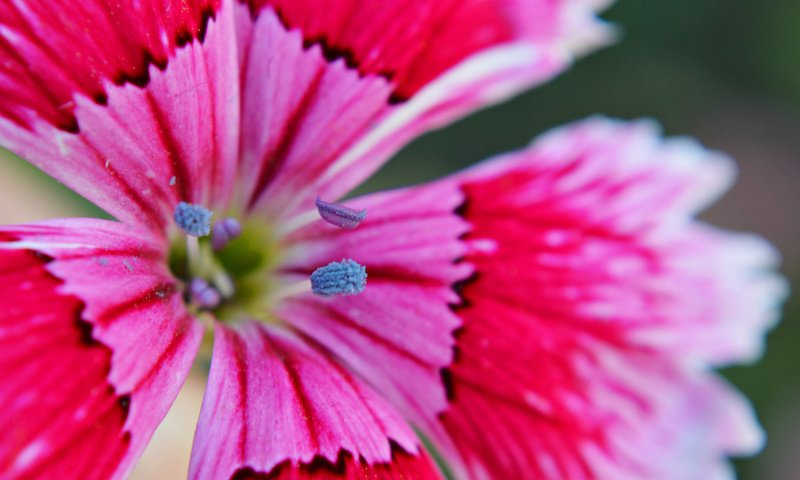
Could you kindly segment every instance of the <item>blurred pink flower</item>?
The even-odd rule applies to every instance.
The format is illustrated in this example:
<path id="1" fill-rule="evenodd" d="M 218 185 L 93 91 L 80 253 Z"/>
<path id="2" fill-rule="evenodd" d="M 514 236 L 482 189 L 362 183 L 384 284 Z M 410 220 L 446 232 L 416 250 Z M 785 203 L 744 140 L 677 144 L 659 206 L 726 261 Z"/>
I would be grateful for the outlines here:
<path id="1" fill-rule="evenodd" d="M 0 228 L 0 426 L 0 478 L 120 478 L 128 473 L 171 404 L 198 353 L 212 362 L 189 471 L 191 478 L 437 478 L 441 475 L 418 438 L 426 437 L 458 478 L 717 478 L 729 473 L 726 455 L 757 451 L 762 437 L 747 402 L 709 369 L 757 356 L 764 331 L 774 320 L 782 289 L 770 247 L 758 239 L 713 230 L 693 220 L 695 213 L 724 189 L 731 177 L 731 162 L 686 140 L 662 141 L 653 125 L 594 118 L 548 134 L 530 147 L 429 185 L 337 202 L 416 135 L 546 80 L 566 68 L 573 56 L 608 40 L 611 31 L 593 15 L 603 2 L 592 0 L 379 1 L 375 0 L 169 0 L 54 2 L 1 0 L 0 13 L 0 142 L 112 214 L 118 221 L 74 219 Z M 213 352 L 202 336 L 213 331 Z"/>

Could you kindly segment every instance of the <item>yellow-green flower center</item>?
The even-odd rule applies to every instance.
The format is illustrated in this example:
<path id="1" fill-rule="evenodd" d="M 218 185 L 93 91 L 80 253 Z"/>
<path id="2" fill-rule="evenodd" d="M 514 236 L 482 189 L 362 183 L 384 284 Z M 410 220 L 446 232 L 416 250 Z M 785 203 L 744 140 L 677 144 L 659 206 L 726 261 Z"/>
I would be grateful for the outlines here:
<path id="1" fill-rule="evenodd" d="M 242 224 L 240 235 L 227 241 L 221 248 L 216 249 L 211 236 L 197 238 L 178 232 L 173 235 L 169 256 L 169 266 L 173 274 L 183 285 L 186 303 L 193 314 L 200 315 L 204 312 L 211 312 L 218 321 L 231 322 L 245 318 L 274 322 L 270 315 L 279 286 L 275 270 L 280 260 L 280 247 L 271 229 L 261 222 L 251 220 Z M 219 302 L 208 302 L 213 296 L 211 292 L 216 292 L 219 297 Z M 206 286 L 201 288 L 198 284 Z"/>

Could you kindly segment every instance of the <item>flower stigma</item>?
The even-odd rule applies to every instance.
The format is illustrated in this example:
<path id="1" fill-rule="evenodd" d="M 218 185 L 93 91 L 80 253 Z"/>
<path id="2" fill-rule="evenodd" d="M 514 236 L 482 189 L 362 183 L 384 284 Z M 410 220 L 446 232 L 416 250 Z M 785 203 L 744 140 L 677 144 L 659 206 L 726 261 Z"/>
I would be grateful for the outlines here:
<path id="1" fill-rule="evenodd" d="M 174 214 L 174 218 L 177 225 L 185 232 L 189 235 L 195 237 L 203 237 L 209 235 L 211 228 L 211 220 L 213 213 L 209 210 L 199 205 L 190 204 L 186 202 L 180 202 L 176 208 Z"/>
<path id="2" fill-rule="evenodd" d="M 327 222 L 338 227 L 350 230 L 355 229 L 365 219 L 367 214 L 366 210 L 356 210 L 340 205 L 323 201 L 320 197 L 316 197 L 316 204 L 320 217 Z"/>
<path id="3" fill-rule="evenodd" d="M 310 277 L 311 287 L 314 294 L 324 297 L 355 295 L 363 292 L 366 287 L 367 274 L 365 267 L 350 259 L 346 259 L 339 262 L 333 262 L 314 271 Z"/>
<path id="4" fill-rule="evenodd" d="M 351 259 L 332 262 L 298 278 L 301 272 L 285 266 L 286 255 L 293 256 L 292 243 L 286 240 L 290 233 L 282 229 L 284 222 L 269 223 L 259 218 L 242 219 L 224 211 L 219 220 L 212 222 L 213 212 L 203 206 L 182 202 L 176 207 L 174 216 L 176 228 L 170 235 L 169 266 L 174 276 L 182 286 L 184 301 L 190 313 L 208 321 L 235 322 L 252 319 L 274 324 L 282 323 L 275 313 L 277 306 L 287 298 L 313 293 L 321 298 L 356 295 L 366 290 L 366 267 Z M 318 219 L 351 231 L 365 218 L 366 213 L 318 199 L 314 211 Z M 312 222 L 303 221 L 304 226 Z"/>

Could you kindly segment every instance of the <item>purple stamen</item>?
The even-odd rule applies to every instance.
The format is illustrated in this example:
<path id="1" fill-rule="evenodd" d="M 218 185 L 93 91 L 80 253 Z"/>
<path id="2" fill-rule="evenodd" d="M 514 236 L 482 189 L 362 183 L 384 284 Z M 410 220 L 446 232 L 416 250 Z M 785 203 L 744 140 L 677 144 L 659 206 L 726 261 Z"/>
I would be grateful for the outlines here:
<path id="1" fill-rule="evenodd" d="M 227 218 L 219 222 L 215 223 L 212 229 L 212 246 L 215 251 L 222 251 L 228 243 L 242 234 L 242 227 L 239 221 L 233 218 Z"/>
<path id="2" fill-rule="evenodd" d="M 205 280 L 200 278 L 196 278 L 191 282 L 189 290 L 193 302 L 202 309 L 212 309 L 217 307 L 221 301 L 221 294 Z"/>
<path id="3" fill-rule="evenodd" d="M 356 210 L 337 204 L 326 202 L 317 197 L 316 204 L 318 211 L 322 219 L 329 223 L 342 228 L 350 230 L 354 229 L 365 219 L 367 214 L 366 210 Z"/>

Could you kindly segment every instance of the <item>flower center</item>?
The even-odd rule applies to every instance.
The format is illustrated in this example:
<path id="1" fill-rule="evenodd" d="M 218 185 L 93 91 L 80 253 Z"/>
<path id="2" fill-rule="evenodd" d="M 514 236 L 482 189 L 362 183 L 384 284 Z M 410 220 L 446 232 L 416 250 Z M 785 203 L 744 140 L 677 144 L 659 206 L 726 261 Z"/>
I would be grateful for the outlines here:
<path id="1" fill-rule="evenodd" d="M 200 229 L 191 230 L 185 229 L 179 220 L 176 209 L 176 223 L 183 231 L 174 236 L 169 255 L 169 265 L 173 274 L 182 281 L 184 288 L 184 298 L 190 310 L 197 315 L 210 310 L 219 321 L 231 321 L 238 318 L 247 317 L 270 321 L 268 314 L 271 306 L 270 293 L 277 289 L 274 272 L 279 260 L 279 253 L 276 242 L 269 229 L 262 224 L 254 222 L 241 223 L 235 218 L 226 218 L 209 225 L 204 236 L 192 235 Z"/>
<path id="2" fill-rule="evenodd" d="M 174 219 L 178 230 L 173 234 L 169 254 L 169 266 L 174 276 L 182 282 L 184 299 L 191 313 L 198 317 L 210 311 L 216 320 L 230 322 L 247 318 L 272 323 L 279 322 L 272 313 L 277 302 L 287 297 L 299 294 L 312 293 L 322 297 L 359 294 L 366 288 L 366 268 L 349 258 L 321 266 L 307 280 L 288 285 L 279 276 L 282 251 L 279 232 L 285 235 L 286 224 L 272 228 L 262 221 L 242 220 L 232 217 L 215 218 L 214 213 L 201 206 L 181 202 L 175 210 Z M 320 219 L 344 229 L 355 229 L 366 216 L 366 211 L 358 211 L 317 199 L 315 218 L 308 214 L 302 217 L 312 221 Z M 302 225 L 291 225 L 294 230 Z"/>

